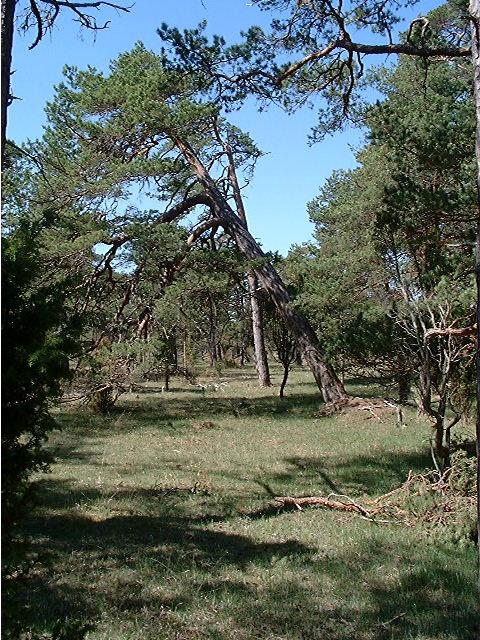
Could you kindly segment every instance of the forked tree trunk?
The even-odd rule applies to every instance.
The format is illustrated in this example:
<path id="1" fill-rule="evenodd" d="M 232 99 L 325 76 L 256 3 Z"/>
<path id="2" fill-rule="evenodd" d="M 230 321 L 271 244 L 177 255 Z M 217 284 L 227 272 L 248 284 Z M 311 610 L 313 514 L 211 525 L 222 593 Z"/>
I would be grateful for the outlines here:
<path id="1" fill-rule="evenodd" d="M 473 74 L 473 85 L 476 116 L 476 143 L 477 177 L 476 181 L 477 189 L 477 234 L 475 267 L 477 291 L 477 349 L 476 353 L 477 387 L 476 393 L 477 399 L 476 439 L 477 457 L 477 548 L 480 554 L 480 0 L 470 0 L 469 10 L 472 22 L 472 52 Z M 478 587 L 480 591 L 480 563 L 479 561 Z"/>
<path id="2" fill-rule="evenodd" d="M 349 398 L 343 385 L 336 375 L 333 369 L 325 360 L 317 336 L 308 321 L 293 308 L 290 296 L 282 280 L 271 264 L 267 263 L 255 270 L 260 284 L 270 295 L 278 311 L 288 326 L 295 338 L 304 360 L 311 370 L 325 402 L 338 402 Z M 265 257 L 259 246 L 218 189 L 215 183 L 190 145 L 178 137 L 172 136 L 172 140 L 190 165 L 202 184 L 211 200 L 213 211 L 221 223 L 227 226 L 239 249 L 247 258 L 253 260 Z"/>

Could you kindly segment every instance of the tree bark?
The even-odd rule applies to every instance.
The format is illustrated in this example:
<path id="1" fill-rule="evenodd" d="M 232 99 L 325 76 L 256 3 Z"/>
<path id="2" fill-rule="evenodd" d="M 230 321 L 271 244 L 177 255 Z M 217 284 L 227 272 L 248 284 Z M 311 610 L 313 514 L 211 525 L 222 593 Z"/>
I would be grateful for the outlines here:
<path id="1" fill-rule="evenodd" d="M 253 336 L 256 368 L 260 386 L 265 387 L 271 386 L 271 383 L 265 339 L 262 312 L 257 291 L 258 287 L 257 278 L 254 271 L 250 271 L 247 275 L 249 288 L 252 322 L 252 330 Z M 229 180 L 233 189 L 237 212 L 237 214 L 248 230 L 247 219 L 236 171 L 234 159 L 231 147 L 229 143 L 223 143 L 228 158 L 229 166 Z M 221 142 L 219 133 L 217 131 L 217 139 Z"/>
<path id="2" fill-rule="evenodd" d="M 258 286 L 257 278 L 254 272 L 248 273 L 248 280 L 252 320 L 252 328 L 255 356 L 255 363 L 260 385 L 262 387 L 266 387 L 271 386 L 271 382 L 265 341 L 262 312 L 257 290 Z"/>
<path id="3" fill-rule="evenodd" d="M 290 369 L 290 365 L 285 365 L 284 363 L 284 369 L 282 381 L 280 386 L 279 395 L 279 396 L 282 400 L 284 397 L 284 392 L 288 379 L 288 377 Z"/>
<path id="4" fill-rule="evenodd" d="M 170 388 L 169 384 L 170 382 L 170 370 L 168 362 L 167 362 L 165 366 L 164 377 L 164 382 L 163 391 L 165 392 L 169 392 Z"/>
<path id="5" fill-rule="evenodd" d="M 410 374 L 399 373 L 397 378 L 398 396 L 400 404 L 407 404 L 409 397 L 411 389 L 411 378 Z"/>
<path id="6" fill-rule="evenodd" d="M 1 60 L 1 148 L 1 166 L 3 171 L 5 163 L 6 130 L 7 124 L 7 113 L 11 98 L 10 86 L 11 74 L 12 53 L 14 29 L 14 21 L 16 0 L 1 0 L 1 39 L 2 43 Z"/>
<path id="7" fill-rule="evenodd" d="M 469 10 L 472 22 L 472 53 L 473 75 L 473 86 L 476 116 L 476 143 L 475 147 L 477 164 L 476 184 L 477 188 L 477 234 L 475 268 L 477 292 L 477 349 L 476 353 L 477 385 L 476 393 L 477 401 L 476 438 L 477 460 L 477 548 L 480 554 L 480 0 L 470 0 Z M 480 558 L 479 560 L 478 587 L 480 592 Z"/>
<path id="8" fill-rule="evenodd" d="M 287 324 L 295 338 L 304 360 L 311 370 L 325 402 L 332 403 L 346 400 L 348 396 L 343 385 L 336 375 L 333 369 L 325 360 L 317 336 L 308 321 L 293 308 L 290 296 L 282 280 L 271 264 L 267 263 L 255 270 L 260 284 L 270 295 L 277 309 Z M 250 260 L 265 258 L 264 254 L 243 223 L 231 208 L 191 146 L 186 142 L 172 134 L 172 140 L 195 172 L 211 200 L 215 215 L 228 223 L 228 230 L 234 239 L 240 251 Z"/>
<path id="9" fill-rule="evenodd" d="M 217 363 L 217 319 L 216 306 L 211 293 L 208 294 L 209 306 L 209 321 L 210 325 L 209 336 L 209 343 L 210 365 L 213 369 Z"/>

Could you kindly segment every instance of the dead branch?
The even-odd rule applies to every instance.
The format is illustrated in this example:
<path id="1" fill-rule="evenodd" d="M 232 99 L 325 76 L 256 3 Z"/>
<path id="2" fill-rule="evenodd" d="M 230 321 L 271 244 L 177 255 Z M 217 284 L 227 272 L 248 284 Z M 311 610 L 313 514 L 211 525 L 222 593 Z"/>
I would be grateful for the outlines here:
<path id="1" fill-rule="evenodd" d="M 474 325 L 468 327 L 458 328 L 449 327 L 444 329 L 436 328 L 432 328 L 426 331 L 424 335 L 426 340 L 434 336 L 457 336 L 461 337 L 466 336 L 476 336 L 477 324 L 472 324 Z"/>
<path id="2" fill-rule="evenodd" d="M 401 408 L 397 405 L 384 399 L 380 398 L 367 399 L 358 397 L 351 397 L 334 403 L 328 403 L 323 406 L 317 414 L 323 417 L 345 412 L 352 409 L 356 410 L 367 411 L 374 417 L 381 422 L 381 416 L 387 413 L 396 413 L 396 420 L 397 426 L 404 426 L 403 415 Z"/>
<path id="3" fill-rule="evenodd" d="M 187 246 L 191 247 L 205 231 L 211 229 L 216 231 L 220 225 L 226 227 L 226 221 L 221 218 L 213 218 L 213 219 L 205 221 L 197 226 L 192 232 L 187 241 Z"/>
<path id="4" fill-rule="evenodd" d="M 355 513 L 375 524 L 399 524 L 410 527 L 420 524 L 447 524 L 448 520 L 455 516 L 455 512 L 472 506 L 476 498 L 472 495 L 460 495 L 456 492 L 452 478 L 456 472 L 453 464 L 448 475 L 439 476 L 438 472 L 434 470 L 429 472 L 414 474 L 411 470 L 405 482 L 391 491 L 374 499 L 363 499 L 363 505 L 357 503 L 348 496 L 343 495 L 331 494 L 327 497 L 321 496 L 308 496 L 304 497 L 286 496 L 276 496 L 269 504 L 268 510 L 272 511 L 287 507 L 294 507 L 301 511 L 305 507 L 310 506 Z M 411 507 L 405 506 L 411 496 L 428 494 L 436 497 L 432 506 L 418 513 L 414 512 Z"/>
<path id="5" fill-rule="evenodd" d="M 471 56 L 470 48 L 462 47 L 440 47 L 436 48 L 424 47 L 417 47 L 408 42 L 397 44 L 386 44 L 374 45 L 354 42 L 349 38 L 341 38 L 331 43 L 321 50 L 309 54 L 289 67 L 277 77 L 276 84 L 281 85 L 285 80 L 310 63 L 326 58 L 336 50 L 342 50 L 350 54 L 355 53 L 361 55 L 374 55 L 383 54 L 387 55 L 396 54 L 400 54 L 424 58 L 459 58 Z"/>
<path id="6" fill-rule="evenodd" d="M 375 412 L 371 406 L 367 405 L 360 407 L 361 410 L 367 411 L 380 422 L 381 422 L 381 420 L 380 416 L 376 413 Z"/>
<path id="7" fill-rule="evenodd" d="M 400 406 L 390 402 L 386 400 L 384 400 L 384 404 L 390 407 L 396 411 L 396 423 L 398 428 L 401 428 L 405 426 L 403 410 Z"/>
<path id="8" fill-rule="evenodd" d="M 347 496 L 338 496 L 346 499 L 346 502 L 331 499 L 330 497 L 314 496 L 301 497 L 283 496 L 276 496 L 274 499 L 274 504 L 279 507 L 293 506 L 299 510 L 306 506 L 313 506 L 331 509 L 358 513 L 367 518 L 372 520 L 379 511 L 378 507 L 370 510 L 369 510 L 356 503 Z"/>
<path id="9" fill-rule="evenodd" d="M 48 31 L 52 30 L 61 9 L 65 9 L 71 11 L 79 23 L 85 28 L 95 32 L 108 28 L 109 21 L 99 23 L 94 15 L 88 13 L 88 9 L 99 10 L 104 7 L 128 13 L 133 5 L 126 6 L 116 2 L 111 2 L 107 0 L 82 1 L 68 0 L 29 0 L 29 7 L 25 12 L 21 28 L 26 31 L 33 24 L 36 28 L 37 33 L 33 42 L 29 47 L 30 50 L 36 47 L 40 42 Z"/>

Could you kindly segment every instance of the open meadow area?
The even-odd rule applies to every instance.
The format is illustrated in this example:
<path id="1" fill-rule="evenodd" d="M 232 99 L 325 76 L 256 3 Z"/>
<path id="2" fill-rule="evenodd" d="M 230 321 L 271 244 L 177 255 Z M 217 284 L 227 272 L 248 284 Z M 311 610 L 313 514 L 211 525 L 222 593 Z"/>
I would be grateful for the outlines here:
<path id="1" fill-rule="evenodd" d="M 85 408 L 61 410 L 62 431 L 52 434 L 48 446 L 58 459 L 50 474 L 35 479 L 42 503 L 23 525 L 36 559 L 32 572 L 18 578 L 11 614 L 18 624 L 16 637 L 103 640 L 189 639 L 340 640 L 364 639 L 467 640 L 478 637 L 475 583 L 475 547 L 450 540 L 441 527 L 407 526 L 370 522 L 358 514 L 311 508 L 287 510 L 271 507 L 271 493 L 290 496 L 345 494 L 361 504 L 402 484 L 410 471 L 417 473 L 431 466 L 428 442 L 429 428 L 413 409 L 406 411 L 406 426 L 399 430 L 392 415 L 375 416 L 360 409 L 331 417 L 320 417 L 318 393 L 308 371 L 293 370 L 285 399 L 278 400 L 279 371 L 274 371 L 275 388 L 259 389 L 253 369 L 223 371 L 221 377 L 203 381 L 203 388 L 175 380 L 170 393 L 163 393 L 152 383 L 122 398 L 110 416 L 100 417 Z M 378 395 L 378 389 L 358 383 L 346 385 L 353 394 Z"/>

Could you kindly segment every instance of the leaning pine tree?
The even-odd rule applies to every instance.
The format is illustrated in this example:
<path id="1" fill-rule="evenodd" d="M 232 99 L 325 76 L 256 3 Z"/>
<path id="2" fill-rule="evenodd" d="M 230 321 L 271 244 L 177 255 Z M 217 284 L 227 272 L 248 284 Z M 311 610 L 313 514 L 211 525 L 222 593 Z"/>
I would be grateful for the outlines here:
<path id="1" fill-rule="evenodd" d="M 215 163 L 220 150 L 214 129 L 220 124 L 218 104 L 203 95 L 202 74 L 179 73 L 177 66 L 170 68 L 167 58 L 151 53 L 139 44 L 132 52 L 121 55 L 112 65 L 110 75 L 106 77 L 92 69 L 82 73 L 72 69 L 67 72 L 68 81 L 60 87 L 55 102 L 49 106 L 50 125 L 40 150 L 40 155 L 61 156 L 61 161 L 50 162 L 51 172 L 46 190 L 53 199 L 58 199 L 55 182 L 62 191 L 62 197 L 98 200 L 102 196 L 106 201 L 113 194 L 127 194 L 129 185 L 148 182 L 155 186 L 160 201 L 174 198 L 175 204 L 151 221 L 156 224 L 176 221 L 200 205 L 204 206 L 203 219 L 190 238 L 192 242 L 214 226 L 221 226 L 230 234 L 245 257 L 255 264 L 255 274 L 261 287 L 268 293 L 296 340 L 305 362 L 310 368 L 326 402 L 343 402 L 347 397 L 344 387 L 325 358 L 315 332 L 309 323 L 293 306 L 285 285 L 231 205 L 229 195 L 222 185 L 222 167 Z M 75 165 L 84 167 L 83 175 L 79 175 L 74 169 L 67 150 L 73 150 Z M 117 227 L 111 229 L 118 245 L 119 233 L 125 230 Z M 65 170 L 69 177 L 69 193 L 65 193 Z"/>

